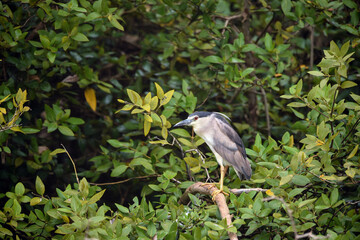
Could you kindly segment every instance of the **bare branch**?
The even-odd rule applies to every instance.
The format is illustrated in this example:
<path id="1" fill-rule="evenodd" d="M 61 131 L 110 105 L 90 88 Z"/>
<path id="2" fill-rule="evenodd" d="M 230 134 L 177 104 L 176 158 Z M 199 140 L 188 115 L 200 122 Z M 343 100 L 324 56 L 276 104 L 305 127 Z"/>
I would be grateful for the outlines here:
<path id="1" fill-rule="evenodd" d="M 230 189 L 230 192 L 236 195 L 240 195 L 242 193 L 248 193 L 252 191 L 263 192 L 265 192 L 269 189 L 255 188 L 249 188 L 245 189 Z"/>
<path id="2" fill-rule="evenodd" d="M 179 204 L 187 204 L 190 200 L 189 196 L 188 195 L 189 193 L 193 194 L 198 193 L 206 195 L 212 195 L 215 191 L 219 191 L 215 185 L 205 185 L 205 184 L 201 182 L 197 182 L 186 189 L 185 193 L 182 196 L 179 201 Z M 228 227 L 234 226 L 232 224 L 232 222 L 231 217 L 228 206 L 227 207 L 226 199 L 223 193 L 221 192 L 215 196 L 215 202 L 217 205 L 219 209 L 222 219 L 226 219 Z M 229 238 L 230 240 L 234 240 L 238 239 L 236 233 L 230 232 L 228 231 Z"/>

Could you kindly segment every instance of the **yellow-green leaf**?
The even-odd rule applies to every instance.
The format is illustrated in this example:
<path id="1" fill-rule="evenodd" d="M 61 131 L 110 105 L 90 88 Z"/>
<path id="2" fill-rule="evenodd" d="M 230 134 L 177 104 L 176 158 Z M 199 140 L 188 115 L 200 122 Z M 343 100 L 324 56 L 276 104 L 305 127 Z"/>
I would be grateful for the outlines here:
<path id="1" fill-rule="evenodd" d="M 85 97 L 86 100 L 89 105 L 94 112 L 96 112 L 96 106 L 97 106 L 95 90 L 94 89 L 89 87 L 90 88 L 86 88 L 84 93 Z"/>
<path id="2" fill-rule="evenodd" d="M 117 99 L 117 101 L 121 103 L 125 103 L 125 101 L 121 99 Z"/>
<path id="3" fill-rule="evenodd" d="M 188 140 L 184 138 L 178 138 L 179 141 L 183 144 L 190 147 L 193 147 L 193 144 Z"/>
<path id="4" fill-rule="evenodd" d="M 358 85 L 354 82 L 352 81 L 345 81 L 341 84 L 341 88 L 343 89 L 350 88 Z"/>
<path id="5" fill-rule="evenodd" d="M 144 119 L 149 122 L 153 122 L 153 121 L 152 117 L 147 114 L 144 114 Z"/>
<path id="6" fill-rule="evenodd" d="M 155 82 L 155 86 L 157 91 L 157 96 L 159 99 L 163 99 L 164 95 L 164 92 L 160 85 Z"/>
<path id="7" fill-rule="evenodd" d="M 147 136 L 150 130 L 151 126 L 151 122 L 150 122 L 146 120 L 144 120 L 144 136 Z"/>
<path id="8" fill-rule="evenodd" d="M 140 95 L 136 92 L 130 89 L 127 89 L 127 93 L 132 103 L 133 103 L 138 106 L 142 106 L 142 99 Z"/>
<path id="9" fill-rule="evenodd" d="M 127 111 L 131 110 L 134 106 L 133 104 L 127 104 L 121 109 L 119 110 L 122 111 Z"/>
<path id="10" fill-rule="evenodd" d="M 134 109 L 131 113 L 131 114 L 135 114 L 144 112 L 144 109 Z"/>
<path id="11" fill-rule="evenodd" d="M 59 148 L 57 149 L 56 149 L 49 154 L 52 156 L 53 156 L 60 153 L 65 153 L 66 152 L 65 149 Z"/>
<path id="12" fill-rule="evenodd" d="M 280 182 L 280 186 L 285 184 L 289 182 L 290 182 L 293 177 L 293 175 L 291 174 L 286 176 L 285 176 L 281 178 Z"/>
<path id="13" fill-rule="evenodd" d="M 351 152 L 347 158 L 348 159 L 352 159 L 350 158 L 354 157 L 358 150 L 359 145 L 357 144 Z"/>
<path id="14" fill-rule="evenodd" d="M 174 92 L 174 90 L 171 90 L 167 92 L 161 100 L 160 105 L 164 105 L 168 103 L 171 99 Z"/>
<path id="15" fill-rule="evenodd" d="M 91 204 L 95 203 L 100 200 L 104 193 L 106 189 L 103 190 L 97 193 L 91 197 L 88 203 Z"/>
<path id="16" fill-rule="evenodd" d="M 162 126 L 166 126 L 167 119 L 165 119 L 167 118 L 163 115 L 160 116 L 161 120 Z"/>
<path id="17" fill-rule="evenodd" d="M 155 110 L 158 104 L 159 98 L 156 96 L 154 96 L 151 100 L 150 104 L 150 108 L 151 110 Z"/>
<path id="18" fill-rule="evenodd" d="M 45 186 L 42 181 L 40 177 L 38 176 L 37 175 L 35 184 L 36 190 L 36 191 L 39 195 L 43 196 L 43 195 L 45 191 Z"/>
<path id="19" fill-rule="evenodd" d="M 38 204 L 42 201 L 42 198 L 38 197 L 35 197 L 31 199 L 30 202 L 30 206 L 34 206 Z"/>
<path id="20" fill-rule="evenodd" d="M 109 14 L 108 19 L 113 26 L 122 31 L 124 31 L 124 29 L 122 25 L 118 22 L 116 18 L 113 17 L 115 16 L 110 15 Z"/>
<path id="21" fill-rule="evenodd" d="M 145 111 L 150 112 L 150 104 L 146 104 L 141 107 L 145 110 Z"/>
<path id="22" fill-rule="evenodd" d="M 160 144 L 165 145 L 170 144 L 165 140 L 158 140 L 156 141 L 149 141 L 150 144 Z"/>
<path id="23" fill-rule="evenodd" d="M 168 135 L 168 132 L 166 127 L 162 127 L 162 129 L 161 133 L 163 138 L 166 139 L 167 139 Z"/>
<path id="24" fill-rule="evenodd" d="M 161 122 L 161 118 L 158 116 L 159 115 L 153 112 L 151 112 L 151 117 L 153 121 L 157 122 Z"/>
<path id="25" fill-rule="evenodd" d="M 144 105 L 149 104 L 150 104 L 152 98 L 151 93 L 150 91 L 145 97 L 144 100 Z"/>
<path id="26" fill-rule="evenodd" d="M 7 99 L 10 95 L 11 94 L 8 95 L 0 100 L 0 104 L 5 101 L 7 100 Z"/>

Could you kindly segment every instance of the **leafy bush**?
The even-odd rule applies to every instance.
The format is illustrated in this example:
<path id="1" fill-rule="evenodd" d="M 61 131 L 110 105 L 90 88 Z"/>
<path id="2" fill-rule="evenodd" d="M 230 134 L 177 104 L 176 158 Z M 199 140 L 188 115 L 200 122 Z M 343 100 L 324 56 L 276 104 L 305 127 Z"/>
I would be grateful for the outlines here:
<path id="1" fill-rule="evenodd" d="M 147 239 L 156 237 L 160 239 L 226 239 L 229 231 L 247 239 L 296 239 L 315 236 L 333 239 L 357 239 L 359 231 L 359 184 L 360 92 L 358 86 L 359 60 L 359 5 L 354 1 L 311 1 L 293 0 L 251 2 L 247 1 L 112 1 L 108 0 L 56 2 L 6 1 L 0 3 L 0 35 L 2 74 L 3 81 L 0 86 L 0 118 L 1 176 L 0 211 L 0 236 L 5 239 L 52 238 Z M 253 175 L 250 181 L 240 181 L 231 167 L 224 184 L 230 188 L 260 188 L 264 190 L 230 194 L 227 205 L 233 217 L 233 227 L 228 227 L 209 197 L 190 193 L 191 204 L 185 205 L 178 202 L 186 188 L 195 182 L 218 178 L 218 166 L 204 141 L 187 130 L 170 128 L 173 124 L 195 110 L 219 111 L 228 115 L 244 140 L 253 170 Z"/>

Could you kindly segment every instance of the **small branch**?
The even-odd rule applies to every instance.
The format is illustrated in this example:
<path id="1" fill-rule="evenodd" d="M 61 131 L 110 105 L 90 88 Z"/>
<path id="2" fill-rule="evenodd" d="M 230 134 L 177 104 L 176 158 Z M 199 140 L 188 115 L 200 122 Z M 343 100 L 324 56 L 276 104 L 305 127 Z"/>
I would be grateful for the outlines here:
<path id="1" fill-rule="evenodd" d="M 205 184 L 201 182 L 197 182 L 186 189 L 185 193 L 182 195 L 179 201 L 179 204 L 185 204 L 189 203 L 190 199 L 188 195 L 189 193 L 193 194 L 198 193 L 206 195 L 212 195 L 215 191 L 219 190 L 214 186 L 216 185 L 205 185 Z M 232 224 L 232 222 L 231 217 L 228 206 L 227 207 L 226 199 L 223 193 L 221 192 L 215 196 L 215 202 L 217 205 L 219 209 L 221 217 L 226 219 L 228 227 L 234 226 Z M 228 232 L 229 238 L 231 240 L 237 240 L 237 234 L 232 232 Z"/>
<path id="2" fill-rule="evenodd" d="M 78 185 L 80 185 L 80 182 L 78 176 L 76 167 L 75 163 L 71 157 L 69 153 L 63 144 L 61 144 L 61 145 L 67 154 L 71 161 L 73 165 L 74 170 Z"/>
<path id="3" fill-rule="evenodd" d="M 261 85 L 260 88 L 263 98 L 264 102 L 265 113 L 266 117 L 267 128 L 268 136 L 271 136 L 271 129 L 270 118 L 268 104 L 266 93 L 263 87 Z"/>
<path id="4" fill-rule="evenodd" d="M 313 69 L 314 57 L 314 29 L 311 25 L 309 26 L 310 32 L 310 62 L 309 66 L 310 64 L 310 69 Z"/>
<path id="5" fill-rule="evenodd" d="M 270 26 L 271 26 L 275 19 L 274 16 L 273 16 L 271 20 L 266 26 L 263 30 L 260 35 L 258 35 L 256 40 L 255 43 L 256 45 L 258 42 L 265 33 Z"/>
<path id="6" fill-rule="evenodd" d="M 335 91 L 334 96 L 331 108 L 330 117 L 331 118 L 333 117 L 334 107 L 336 99 L 337 94 L 339 90 L 339 86 Z M 333 123 L 334 125 L 334 121 L 331 121 L 331 132 L 333 137 L 334 133 L 334 128 Z M 334 140 L 335 139 L 331 140 L 330 149 L 334 146 L 333 145 Z"/>
<path id="7" fill-rule="evenodd" d="M 249 188 L 245 189 L 230 189 L 230 192 L 236 195 L 240 195 L 242 193 L 248 193 L 252 191 L 263 192 L 265 192 L 269 189 L 255 188 Z"/>
<path id="8" fill-rule="evenodd" d="M 360 117 L 359 117 L 348 133 L 342 141 L 341 144 L 343 144 L 343 143 L 346 139 L 345 146 L 349 140 L 348 138 L 351 134 L 352 132 L 357 126 L 360 122 Z"/>
<path id="9" fill-rule="evenodd" d="M 141 179 L 155 177 L 162 176 L 158 174 L 152 174 L 154 175 L 140 176 L 134 177 L 119 181 L 114 182 L 100 183 L 91 183 L 89 184 L 99 186 L 108 185 L 113 185 L 120 184 L 130 181 L 134 179 Z M 177 181 L 178 182 L 176 179 L 175 182 Z"/>

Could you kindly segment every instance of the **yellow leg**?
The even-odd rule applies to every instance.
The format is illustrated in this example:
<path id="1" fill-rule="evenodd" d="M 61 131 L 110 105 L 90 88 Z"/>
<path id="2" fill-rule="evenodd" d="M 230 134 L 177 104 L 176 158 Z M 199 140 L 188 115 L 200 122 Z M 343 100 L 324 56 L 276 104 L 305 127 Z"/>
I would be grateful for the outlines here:
<path id="1" fill-rule="evenodd" d="M 225 173 L 227 169 L 227 168 L 223 167 L 225 166 L 220 165 L 220 180 L 219 185 L 220 183 L 220 188 L 219 190 L 215 190 L 212 194 L 212 200 L 215 201 L 215 197 L 220 193 L 222 193 L 226 195 L 229 195 L 223 191 L 223 184 Z"/>
<path id="2" fill-rule="evenodd" d="M 224 166 L 220 165 L 220 191 L 223 191 L 223 184 L 225 172 L 225 170 Z"/>

